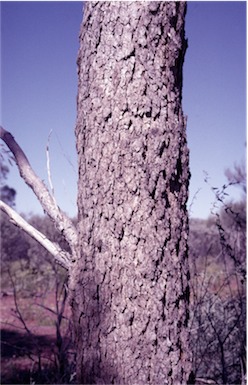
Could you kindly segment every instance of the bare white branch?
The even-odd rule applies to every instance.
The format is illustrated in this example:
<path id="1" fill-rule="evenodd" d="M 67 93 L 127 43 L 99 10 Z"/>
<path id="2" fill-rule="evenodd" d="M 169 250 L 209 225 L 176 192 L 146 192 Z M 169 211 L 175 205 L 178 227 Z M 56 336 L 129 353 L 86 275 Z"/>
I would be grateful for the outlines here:
<path id="1" fill-rule="evenodd" d="M 204 384 L 217 384 L 217 382 L 211 379 L 203 378 L 196 378 L 196 381 L 199 382 L 200 382 Z"/>
<path id="2" fill-rule="evenodd" d="M 7 145 L 14 156 L 17 165 L 21 176 L 23 178 L 27 185 L 31 187 L 42 206 L 44 210 L 52 220 L 55 224 L 56 227 L 64 237 L 70 246 L 72 253 L 74 259 L 76 257 L 77 249 L 77 241 L 78 243 L 77 231 L 73 223 L 70 219 L 65 213 L 60 210 L 43 181 L 36 175 L 31 166 L 25 154 L 13 137 L 10 133 L 0 126 L 0 137 Z"/>
<path id="3" fill-rule="evenodd" d="M 28 234 L 42 245 L 55 259 L 58 263 L 68 270 L 70 266 L 71 257 L 69 253 L 61 249 L 59 245 L 55 243 L 50 241 L 46 236 L 36 229 L 25 220 L 14 210 L 4 202 L 0 200 L 0 209 L 4 212 L 9 216 L 11 222 L 12 222 L 17 226 Z"/>
<path id="4" fill-rule="evenodd" d="M 49 146 L 50 138 L 52 133 L 52 129 L 49 134 L 47 143 L 46 148 L 47 165 L 48 180 L 49 182 L 50 187 L 52 194 L 52 195 L 55 201 L 54 187 L 52 181 L 51 173 L 50 162 L 50 157 Z"/>

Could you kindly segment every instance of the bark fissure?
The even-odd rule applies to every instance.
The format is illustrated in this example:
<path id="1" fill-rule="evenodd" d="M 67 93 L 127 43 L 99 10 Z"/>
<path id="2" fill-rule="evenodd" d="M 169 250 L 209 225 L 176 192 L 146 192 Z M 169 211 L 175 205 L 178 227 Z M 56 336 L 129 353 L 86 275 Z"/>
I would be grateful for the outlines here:
<path id="1" fill-rule="evenodd" d="M 73 300 L 73 315 L 78 329 L 75 342 L 82 348 L 77 358 L 77 378 L 83 383 L 151 383 L 185 383 L 189 375 L 191 363 L 186 326 L 188 317 L 189 293 L 187 254 L 187 242 L 188 226 L 186 208 L 189 175 L 186 136 L 186 123 L 181 109 L 183 47 L 185 46 L 184 29 L 185 4 L 172 2 L 100 2 L 94 5 L 90 2 L 85 5 L 85 15 L 80 34 L 78 112 L 76 132 L 79 161 L 79 192 L 78 197 L 80 242 L 82 246 L 80 268 L 75 276 L 75 294 Z M 77 321 L 82 311 L 80 326 Z"/>

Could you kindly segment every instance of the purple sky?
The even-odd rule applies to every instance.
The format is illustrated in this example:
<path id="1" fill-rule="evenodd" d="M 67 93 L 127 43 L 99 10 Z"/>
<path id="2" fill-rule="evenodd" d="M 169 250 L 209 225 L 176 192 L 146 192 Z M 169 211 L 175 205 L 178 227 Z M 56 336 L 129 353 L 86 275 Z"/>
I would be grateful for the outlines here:
<path id="1" fill-rule="evenodd" d="M 76 215 L 77 165 L 74 132 L 76 115 L 77 71 L 76 63 L 78 46 L 78 36 L 82 14 L 82 2 L 45 2 L 1 2 L 1 40 L 2 88 L 2 125 L 13 134 L 26 153 L 37 174 L 46 181 L 48 181 L 46 163 L 46 147 L 50 131 L 52 130 L 49 144 L 51 169 L 56 198 L 62 209 L 72 216 Z M 216 2 L 189 2 L 186 23 L 186 32 L 189 42 L 184 68 L 183 111 L 188 117 L 188 140 L 191 153 L 190 162 L 192 176 L 190 187 L 190 204 L 195 193 L 200 189 L 191 211 L 191 216 L 206 218 L 210 212 L 211 204 L 214 198 L 209 186 L 204 182 L 205 172 L 209 173 L 209 183 L 213 186 L 221 187 L 226 181 L 224 174 L 225 169 L 245 160 L 246 150 L 246 2 Z M 27 213 L 42 213 L 42 209 L 31 191 L 20 178 L 15 165 L 10 170 L 8 184 L 17 190 L 17 211 Z M 238 190 L 232 189 L 230 198 L 239 198 Z"/>

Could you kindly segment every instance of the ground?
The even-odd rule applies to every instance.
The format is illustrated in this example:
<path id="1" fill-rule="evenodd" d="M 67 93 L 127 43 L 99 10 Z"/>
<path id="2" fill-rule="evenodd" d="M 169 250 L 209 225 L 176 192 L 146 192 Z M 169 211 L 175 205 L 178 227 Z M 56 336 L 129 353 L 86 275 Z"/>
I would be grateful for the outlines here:
<path id="1" fill-rule="evenodd" d="M 58 352 L 59 352 L 56 335 L 56 329 L 55 324 L 57 317 L 50 311 L 44 309 L 44 305 L 55 311 L 54 293 L 47 294 L 45 298 L 23 299 L 19 304 L 22 315 L 30 332 L 26 331 L 23 324 L 18 318 L 15 305 L 14 296 L 10 294 L 2 293 L 0 300 L 1 346 L 1 384 L 23 384 L 46 383 L 64 382 L 62 377 L 66 375 L 59 370 Z M 69 343 L 66 333 L 68 330 L 68 321 L 64 320 L 62 325 L 63 333 L 63 343 Z M 69 316 L 69 309 L 67 306 L 64 316 Z M 73 355 L 73 351 L 69 349 L 69 353 Z"/>

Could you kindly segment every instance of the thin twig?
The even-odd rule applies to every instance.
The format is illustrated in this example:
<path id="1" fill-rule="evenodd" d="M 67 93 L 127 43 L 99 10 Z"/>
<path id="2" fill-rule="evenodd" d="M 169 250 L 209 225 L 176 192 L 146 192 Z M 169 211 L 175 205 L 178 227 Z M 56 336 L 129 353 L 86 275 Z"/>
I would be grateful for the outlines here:
<path id="1" fill-rule="evenodd" d="M 17 299 L 17 294 L 16 290 L 15 283 L 9 269 L 8 268 L 8 273 L 13 289 L 14 299 L 15 307 L 17 315 L 17 317 L 21 322 L 24 327 L 24 328 L 29 335 L 32 335 L 32 333 L 28 327 L 24 319 L 20 310 L 19 305 Z"/>
<path id="2" fill-rule="evenodd" d="M 52 132 L 52 130 L 51 130 L 48 136 L 48 139 L 46 147 L 47 166 L 48 179 L 52 194 L 52 195 L 55 200 L 54 196 L 55 198 L 54 187 L 52 181 L 51 175 L 50 160 L 49 145 L 50 139 Z"/>
<path id="3" fill-rule="evenodd" d="M 42 206 L 44 210 L 52 220 L 55 224 L 57 228 L 60 232 L 65 238 L 70 246 L 74 260 L 76 258 L 77 252 L 77 246 L 78 238 L 77 231 L 73 223 L 69 217 L 63 212 L 62 212 L 58 206 L 55 202 L 48 189 L 42 180 L 40 180 L 33 170 L 25 154 L 12 135 L 0 126 L 0 138 L 4 141 L 11 151 L 15 158 L 16 163 L 18 167 L 21 177 L 23 178 L 27 185 L 31 187 Z"/>
<path id="4" fill-rule="evenodd" d="M 218 384 L 217 382 L 211 379 L 203 378 L 196 378 L 196 382 L 200 382 L 204 384 Z"/>

